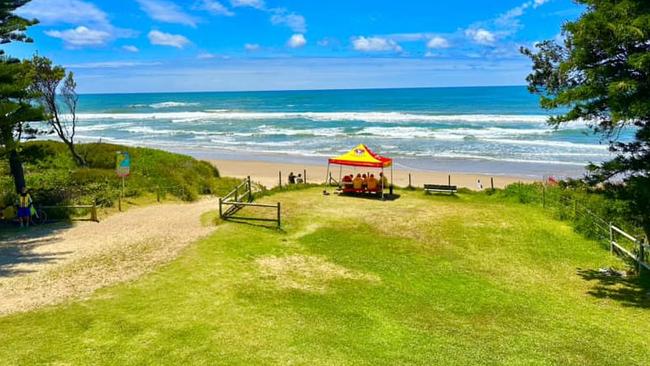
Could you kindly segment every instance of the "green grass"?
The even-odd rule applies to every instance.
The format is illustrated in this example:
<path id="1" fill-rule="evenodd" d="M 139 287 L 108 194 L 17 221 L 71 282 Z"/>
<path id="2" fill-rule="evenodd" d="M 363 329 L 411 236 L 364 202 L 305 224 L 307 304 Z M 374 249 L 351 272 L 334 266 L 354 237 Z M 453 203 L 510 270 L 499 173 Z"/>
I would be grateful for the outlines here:
<path id="1" fill-rule="evenodd" d="M 600 267 L 625 266 L 598 243 L 579 236 L 565 223 L 557 221 L 538 208 L 494 199 L 480 194 L 462 194 L 456 197 L 428 196 L 416 191 L 400 191 L 401 199 L 389 202 L 321 195 L 322 187 L 302 191 L 278 193 L 262 200 L 283 202 L 283 232 L 254 224 L 220 223 L 214 235 L 188 248 L 180 258 L 135 282 L 98 291 L 91 299 L 0 318 L 0 360 L 7 364 L 247 364 L 372 365 L 419 364 L 466 365 L 470 364 L 525 365 L 640 365 L 650 362 L 647 282 L 599 277 L 595 272 Z M 273 215 L 246 208 L 241 214 Z"/>
<path id="2" fill-rule="evenodd" d="M 218 170 L 208 162 L 200 161 L 188 156 L 152 149 L 100 143 L 79 144 L 76 149 L 88 161 L 88 167 L 80 168 L 75 165 L 67 149 L 62 143 L 54 141 L 33 141 L 22 145 L 21 152 L 28 187 L 33 190 L 34 200 L 40 205 L 89 204 L 93 201 L 104 207 L 115 207 L 121 191 L 121 180 L 115 173 L 116 151 L 128 151 L 132 159 L 131 175 L 127 178 L 125 194 L 128 200 L 142 203 L 155 199 L 159 191 L 163 199 L 177 199 L 192 201 L 202 194 L 224 194 L 237 185 L 237 180 L 229 178 L 220 178 Z M 14 201 L 13 182 L 8 172 L 8 163 L 0 159 L 0 208 Z"/>

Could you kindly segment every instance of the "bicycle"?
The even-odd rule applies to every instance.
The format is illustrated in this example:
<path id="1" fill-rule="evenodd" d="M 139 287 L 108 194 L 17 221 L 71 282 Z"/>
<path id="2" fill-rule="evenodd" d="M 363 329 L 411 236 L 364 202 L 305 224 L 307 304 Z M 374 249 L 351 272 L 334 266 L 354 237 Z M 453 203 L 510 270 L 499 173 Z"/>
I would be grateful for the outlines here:
<path id="1" fill-rule="evenodd" d="M 48 217 L 45 211 L 41 209 L 37 209 L 31 206 L 30 210 L 31 214 L 30 219 L 30 225 L 35 226 L 42 225 L 47 222 Z M 3 215 L 0 221 L 4 221 L 5 223 L 19 225 L 20 221 L 16 214 L 18 212 L 17 205 L 14 205 L 14 209 L 11 216 L 7 217 Z"/>

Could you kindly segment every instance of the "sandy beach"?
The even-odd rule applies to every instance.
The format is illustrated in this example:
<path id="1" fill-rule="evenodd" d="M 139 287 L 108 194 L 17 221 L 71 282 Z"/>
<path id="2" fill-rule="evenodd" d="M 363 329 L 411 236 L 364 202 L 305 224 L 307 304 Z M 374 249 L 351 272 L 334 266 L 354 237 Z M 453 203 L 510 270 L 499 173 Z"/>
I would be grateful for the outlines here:
<path id="1" fill-rule="evenodd" d="M 219 169 L 221 175 L 230 177 L 243 178 L 250 176 L 253 181 L 268 187 L 274 187 L 278 185 L 280 180 L 279 172 L 282 174 L 282 184 L 286 184 L 288 175 L 292 172 L 296 175 L 306 173 L 308 183 L 324 183 L 327 173 L 327 164 L 320 165 L 306 164 L 272 163 L 263 161 L 211 160 L 209 161 Z M 409 171 L 395 168 L 393 172 L 393 183 L 398 186 L 409 186 L 409 174 L 411 174 L 411 185 L 421 187 L 425 184 L 447 184 L 450 178 L 451 184 L 462 188 L 477 189 L 479 179 L 484 188 L 490 188 L 492 178 L 495 188 L 502 188 L 512 183 L 519 182 L 534 182 L 532 178 L 511 176 L 495 176 L 475 174 L 422 171 Z M 379 170 L 349 167 L 343 167 L 341 171 L 343 175 L 348 174 L 365 173 L 378 174 Z M 331 166 L 333 179 L 338 179 L 340 171 L 338 166 Z M 390 179 L 389 170 L 387 174 Z"/>

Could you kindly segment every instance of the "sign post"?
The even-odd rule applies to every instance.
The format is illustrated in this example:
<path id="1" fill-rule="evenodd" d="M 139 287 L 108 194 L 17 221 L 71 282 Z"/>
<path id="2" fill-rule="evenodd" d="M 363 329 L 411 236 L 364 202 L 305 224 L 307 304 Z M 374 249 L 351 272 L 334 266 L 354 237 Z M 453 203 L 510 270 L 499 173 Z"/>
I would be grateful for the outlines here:
<path id="1" fill-rule="evenodd" d="M 118 203 L 118 207 L 119 211 L 122 211 L 122 199 L 124 198 L 125 184 L 125 178 L 130 174 L 131 158 L 129 152 L 122 152 L 118 151 L 116 154 L 116 173 L 122 180 L 122 187 L 121 192 Z"/>

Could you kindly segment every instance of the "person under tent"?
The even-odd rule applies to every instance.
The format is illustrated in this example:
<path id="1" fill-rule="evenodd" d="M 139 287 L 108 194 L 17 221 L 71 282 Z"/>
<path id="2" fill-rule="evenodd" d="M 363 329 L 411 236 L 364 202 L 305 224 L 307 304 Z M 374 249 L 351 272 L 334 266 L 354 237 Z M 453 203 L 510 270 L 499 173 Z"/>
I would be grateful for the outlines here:
<path id="1" fill-rule="evenodd" d="M 364 187 L 363 188 L 363 184 L 364 182 L 362 177 L 361 174 L 357 174 L 357 176 L 353 179 L 352 184 L 353 182 L 353 189 L 356 191 L 362 192 Z"/>
<path id="2" fill-rule="evenodd" d="M 353 180 L 354 176 L 352 174 L 350 175 L 345 175 L 342 179 L 342 186 L 344 192 L 348 192 L 353 189 Z"/>
<path id="3" fill-rule="evenodd" d="M 379 182 L 374 176 L 374 174 L 370 174 L 370 175 L 367 180 L 367 190 L 372 193 L 376 193 L 381 191 L 379 186 Z"/>

